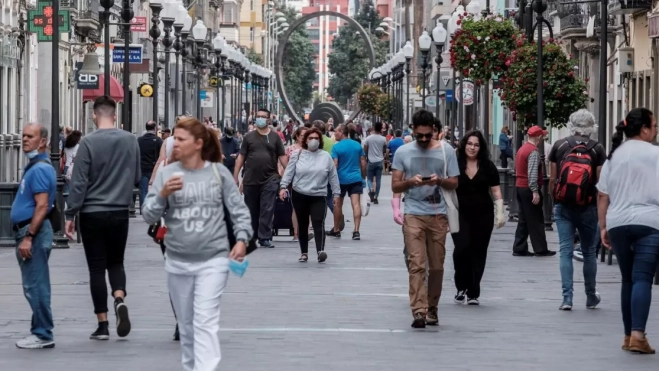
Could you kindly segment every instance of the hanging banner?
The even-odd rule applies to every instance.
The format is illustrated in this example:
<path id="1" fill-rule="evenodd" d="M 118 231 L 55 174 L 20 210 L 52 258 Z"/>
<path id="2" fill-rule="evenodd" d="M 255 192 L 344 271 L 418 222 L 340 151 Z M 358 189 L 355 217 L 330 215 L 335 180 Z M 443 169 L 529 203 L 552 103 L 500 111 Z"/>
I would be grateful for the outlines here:
<path id="1" fill-rule="evenodd" d="M 203 108 L 208 108 L 213 107 L 213 102 L 214 92 L 209 90 L 203 90 L 200 92 L 201 106 Z"/>

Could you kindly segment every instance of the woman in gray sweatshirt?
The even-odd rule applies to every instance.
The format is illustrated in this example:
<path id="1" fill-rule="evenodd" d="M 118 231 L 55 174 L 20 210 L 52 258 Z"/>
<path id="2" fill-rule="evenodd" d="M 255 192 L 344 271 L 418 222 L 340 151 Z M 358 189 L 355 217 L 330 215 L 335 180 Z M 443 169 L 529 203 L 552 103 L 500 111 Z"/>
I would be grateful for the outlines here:
<path id="1" fill-rule="evenodd" d="M 325 238 L 325 227 L 327 187 L 330 183 L 335 202 L 340 194 L 340 187 L 337 172 L 331 156 L 323 150 L 323 134 L 316 128 L 311 128 L 305 132 L 301 142 L 302 148 L 291 155 L 280 184 L 280 198 L 285 200 L 288 186 L 292 184 L 292 202 L 298 221 L 299 242 L 301 250 L 300 262 L 306 262 L 308 258 L 308 229 L 309 219 L 311 219 L 319 262 L 324 262 L 328 257 L 324 250 Z"/>
<path id="2" fill-rule="evenodd" d="M 167 228 L 164 241 L 166 248 L 165 269 L 168 275 L 168 287 L 179 325 L 183 370 L 217 370 L 221 359 L 220 344 L 220 298 L 226 286 L 229 273 L 229 259 L 243 260 L 246 252 L 246 244 L 252 237 L 250 214 L 239 193 L 232 175 L 221 163 L 221 151 L 217 136 L 196 119 L 188 117 L 178 122 L 176 126 L 173 156 L 177 161 L 169 164 L 159 171 L 146 198 L 142 211 L 143 219 L 151 225 L 162 219 Z M 229 244 L 224 210 L 229 211 L 237 243 L 232 248 Z"/>

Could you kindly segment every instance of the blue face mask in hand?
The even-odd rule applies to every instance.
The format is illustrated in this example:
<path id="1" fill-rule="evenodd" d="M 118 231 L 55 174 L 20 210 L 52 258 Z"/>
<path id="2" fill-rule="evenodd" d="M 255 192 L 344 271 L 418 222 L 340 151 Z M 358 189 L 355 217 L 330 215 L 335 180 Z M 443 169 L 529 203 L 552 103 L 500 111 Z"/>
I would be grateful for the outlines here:
<path id="1" fill-rule="evenodd" d="M 229 267 L 231 271 L 239 277 L 243 277 L 249 265 L 249 261 L 245 258 L 242 262 L 232 259 L 230 259 L 229 263 Z"/>

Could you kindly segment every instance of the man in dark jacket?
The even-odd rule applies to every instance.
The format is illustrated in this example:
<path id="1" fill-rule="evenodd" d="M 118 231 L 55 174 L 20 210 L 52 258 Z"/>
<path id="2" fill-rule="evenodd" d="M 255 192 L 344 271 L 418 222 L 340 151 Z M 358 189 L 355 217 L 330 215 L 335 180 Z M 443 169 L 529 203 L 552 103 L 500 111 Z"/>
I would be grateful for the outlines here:
<path id="1" fill-rule="evenodd" d="M 220 142 L 222 150 L 224 157 L 224 165 L 233 173 L 235 166 L 236 157 L 237 157 L 240 151 L 240 145 L 238 141 L 234 136 L 234 131 L 231 127 L 226 127 L 224 131 L 225 135 L 221 138 Z"/>

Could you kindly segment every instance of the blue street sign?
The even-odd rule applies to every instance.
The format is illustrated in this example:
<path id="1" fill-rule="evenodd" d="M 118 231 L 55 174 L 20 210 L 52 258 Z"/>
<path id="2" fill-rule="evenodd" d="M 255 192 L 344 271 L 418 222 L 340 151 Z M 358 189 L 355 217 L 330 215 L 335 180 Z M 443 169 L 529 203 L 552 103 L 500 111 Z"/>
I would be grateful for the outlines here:
<path id="1" fill-rule="evenodd" d="M 206 90 L 201 90 L 200 93 L 200 98 L 201 100 L 205 100 L 206 98 Z"/>
<path id="2" fill-rule="evenodd" d="M 129 44 L 129 64 L 141 64 L 143 56 L 143 46 L 140 44 Z M 114 44 L 114 48 L 112 52 L 112 57 L 113 63 L 124 63 L 124 45 L 120 44 Z"/>
<path id="3" fill-rule="evenodd" d="M 448 103 L 453 102 L 453 92 L 452 90 L 448 90 L 445 92 L 446 102 Z"/>

